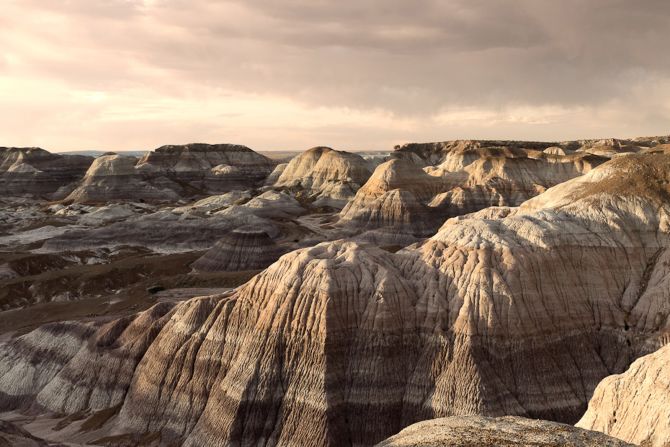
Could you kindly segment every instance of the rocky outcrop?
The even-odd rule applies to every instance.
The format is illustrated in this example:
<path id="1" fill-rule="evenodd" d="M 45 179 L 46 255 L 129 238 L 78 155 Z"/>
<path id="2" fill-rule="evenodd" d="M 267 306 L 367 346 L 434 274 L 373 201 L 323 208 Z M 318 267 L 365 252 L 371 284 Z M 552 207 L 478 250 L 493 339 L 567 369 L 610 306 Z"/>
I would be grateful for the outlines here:
<path id="1" fill-rule="evenodd" d="M 137 169 L 149 177 L 163 176 L 182 185 L 185 189 L 184 194 L 203 193 L 211 194 L 227 192 L 236 189 L 245 189 L 263 181 L 272 171 L 275 164 L 268 158 L 242 145 L 222 144 L 209 145 L 196 143 L 181 146 L 177 145 L 162 146 L 154 151 L 148 153 L 138 162 Z"/>
<path id="2" fill-rule="evenodd" d="M 468 417 L 454 417 L 431 420 L 414 424 L 375 447 L 436 447 L 440 446 L 459 447 L 507 447 L 518 446 L 551 447 L 559 446 L 568 447 L 632 447 L 632 445 L 597 432 L 580 429 L 572 426 L 552 422 L 512 417 L 491 418 L 472 416 Z"/>
<path id="3" fill-rule="evenodd" d="M 389 228 L 421 236 L 427 236 L 433 232 L 438 221 L 438 217 L 424 204 L 444 187 L 440 179 L 430 176 L 410 162 L 400 159 L 394 159 L 379 165 L 370 178 L 358 192 L 352 201 L 347 204 L 340 214 L 339 225 L 346 227 L 360 229 L 370 229 Z"/>
<path id="4" fill-rule="evenodd" d="M 666 447 L 670 438 L 670 344 L 656 352 L 636 360 L 625 373 L 608 377 L 597 386 L 586 413 L 578 423 L 578 427 L 600 431 L 615 437 L 646 447 Z"/>
<path id="5" fill-rule="evenodd" d="M 206 272 L 258 270 L 265 268 L 277 260 L 284 252 L 270 237 L 265 231 L 243 227 L 232 231 L 225 236 L 192 265 L 195 270 Z"/>
<path id="6" fill-rule="evenodd" d="M 370 172 L 367 167 L 368 163 L 359 155 L 342 151 L 338 151 L 325 147 L 315 147 L 304 152 L 290 161 L 274 183 L 274 187 L 285 187 L 305 195 L 316 206 L 327 206 L 342 208 L 354 195 L 370 176 Z"/>
<path id="7" fill-rule="evenodd" d="M 182 198 L 217 194 L 254 187 L 262 181 L 272 170 L 274 162 L 244 146 L 232 145 L 217 145 L 191 144 L 183 146 L 164 146 L 146 154 L 141 159 L 112 153 L 106 154 L 96 159 L 77 188 L 67 197 L 69 201 L 81 203 L 95 203 L 116 200 L 128 200 L 154 202 L 174 202 Z"/>
<path id="8" fill-rule="evenodd" d="M 81 203 L 104 203 L 119 200 L 129 200 L 153 202 L 173 202 L 179 200 L 179 195 L 174 191 L 180 187 L 176 184 L 166 185 L 162 188 L 155 187 L 141 176 L 135 166 L 138 162 L 138 158 L 114 154 L 108 154 L 95 159 L 80 184 L 65 200 L 70 202 Z"/>
<path id="9" fill-rule="evenodd" d="M 515 206 L 543 192 L 548 188 L 584 174 L 608 159 L 584 153 L 555 154 L 559 148 L 550 143 L 525 143 L 515 142 L 471 141 L 467 140 L 440 143 L 412 144 L 399 147 L 393 155 L 395 159 L 379 166 L 373 175 L 341 213 L 340 224 L 346 227 L 384 228 L 417 236 L 433 235 L 444 219 L 474 212 L 492 206 Z M 402 208 L 412 209 L 414 213 L 395 213 L 420 226 L 413 228 L 404 221 L 394 217 L 394 212 Z M 405 199 L 398 201 L 398 193 L 390 193 L 395 188 L 405 194 Z"/>
<path id="10" fill-rule="evenodd" d="M 61 336 L 44 337 L 39 329 L 0 346 L 0 400 L 6 408 L 36 402 L 44 409 L 65 413 L 122 402 L 118 417 L 109 424 L 114 433 L 157 433 L 188 446 L 237 444 L 294 445 L 373 445 L 417 421 L 457 415 L 515 415 L 574 423 L 582 415 L 597 384 L 608 375 L 624 371 L 635 359 L 662 346 L 669 334 L 670 267 L 670 156 L 657 154 L 619 157 L 566 184 L 553 188 L 516 210 L 503 209 L 447 221 L 435 236 L 395 253 L 344 239 L 290 252 L 232 293 L 182 302 L 140 325 L 112 322 L 105 327 L 130 328 L 111 331 L 100 341 L 99 328 L 79 325 L 59 328 Z M 110 363 L 124 369 L 90 374 L 105 356 L 132 358 L 129 362 Z M 378 176 L 379 183 L 394 184 L 393 174 Z"/>
<path id="11" fill-rule="evenodd" d="M 28 195 L 49 198 L 59 198 L 58 195 L 67 195 L 68 186 L 82 178 L 92 161 L 92 157 L 72 155 L 63 155 L 53 154 L 39 148 L 4 148 L 0 149 L 0 188 L 5 196 L 15 196 Z"/>

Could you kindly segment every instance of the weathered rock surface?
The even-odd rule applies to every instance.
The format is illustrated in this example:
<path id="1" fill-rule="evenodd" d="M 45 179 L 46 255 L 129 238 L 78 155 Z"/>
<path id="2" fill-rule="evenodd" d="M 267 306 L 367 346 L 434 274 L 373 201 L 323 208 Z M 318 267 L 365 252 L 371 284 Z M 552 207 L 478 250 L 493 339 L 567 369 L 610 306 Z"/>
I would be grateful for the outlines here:
<path id="1" fill-rule="evenodd" d="M 631 447 L 633 445 L 597 432 L 585 430 L 558 423 L 514 417 L 489 418 L 477 416 L 460 417 L 456 416 L 420 422 L 406 428 L 396 435 L 380 443 L 376 447 L 508 447 L 516 446 L 537 447 Z"/>
<path id="2" fill-rule="evenodd" d="M 51 444 L 42 439 L 33 436 L 28 432 L 10 422 L 0 420 L 0 447 L 59 447 L 54 444 Z"/>
<path id="3" fill-rule="evenodd" d="M 94 158 L 85 156 L 53 154 L 39 148 L 10 148 L 0 147 L 0 189 L 5 196 L 13 196 L 28 195 L 51 198 L 62 188 L 66 190 L 69 185 L 81 179 L 92 162 Z"/>
<path id="4" fill-rule="evenodd" d="M 149 177 L 164 176 L 173 181 L 183 185 L 185 189 L 184 193 L 203 193 L 212 194 L 226 192 L 237 189 L 245 189 L 263 181 L 273 170 L 275 163 L 266 157 L 257 153 L 245 146 L 228 144 L 217 144 L 213 145 L 196 143 L 181 146 L 177 145 L 162 146 L 154 151 L 148 153 L 137 163 L 137 169 Z"/>
<path id="5" fill-rule="evenodd" d="M 216 194 L 253 187 L 258 184 L 273 170 L 274 162 L 244 146 L 220 144 L 222 145 L 190 144 L 183 146 L 164 146 L 146 154 L 141 159 L 112 153 L 103 155 L 94 161 L 83 180 L 67 198 L 70 201 L 82 203 L 103 202 L 114 200 L 131 200 L 153 202 L 175 202 L 181 198 Z"/>
<path id="6" fill-rule="evenodd" d="M 625 373 L 608 377 L 599 384 L 590 402 L 586 413 L 578 423 L 578 427 L 600 431 L 615 437 L 646 447 L 666 447 L 670 441 L 670 345 L 667 345 L 656 352 L 636 360 Z"/>
<path id="7" fill-rule="evenodd" d="M 290 252 L 231 294 L 194 299 L 107 323 L 74 323 L 46 326 L 0 345 L 0 407 L 11 408 L 30 406 L 61 413 L 120 406 L 119 414 L 107 427 L 114 433 L 155 433 L 188 446 L 246 444 L 323 446 L 373 445 L 416 421 L 456 415 L 517 415 L 574 423 L 582 414 L 598 383 L 606 376 L 624 371 L 635 359 L 663 346 L 670 333 L 670 155 L 620 156 L 569 182 L 552 188 L 516 209 L 498 208 L 448 220 L 434 237 L 394 253 L 369 245 L 342 240 Z M 424 200 L 436 180 L 407 160 L 396 160 L 373 176 L 366 191 L 372 198 L 407 189 L 418 200 Z M 392 187 L 410 177 L 417 179 L 405 188 Z"/>
<path id="8" fill-rule="evenodd" d="M 427 174 L 423 170 L 411 163 L 401 159 L 394 159 L 379 165 L 370 178 L 351 201 L 346 205 L 340 214 L 339 224 L 345 227 L 364 229 L 388 228 L 421 236 L 427 236 L 434 231 L 438 218 L 424 203 L 440 191 L 443 187 L 441 180 Z"/>
<path id="9" fill-rule="evenodd" d="M 380 165 L 368 181 L 341 213 L 340 224 L 346 227 L 381 228 L 421 236 L 432 235 L 446 218 L 470 213 L 492 206 L 515 206 L 543 192 L 548 188 L 584 174 L 608 159 L 584 153 L 555 154 L 561 147 L 552 147 L 552 143 L 522 143 L 517 142 L 471 141 L 467 140 L 438 143 L 410 144 L 398 148 L 393 155 L 395 159 Z"/>
<path id="10" fill-rule="evenodd" d="M 314 202 L 314 206 L 327 206 L 342 208 L 355 194 L 371 175 L 368 169 L 368 163 L 359 155 L 342 151 L 338 151 L 325 147 L 315 147 L 304 152 L 291 160 L 274 182 L 274 186 L 290 188 L 296 191 L 305 194 L 307 198 Z"/>
<path id="11" fill-rule="evenodd" d="M 284 250 L 275 243 L 265 231 L 247 227 L 243 227 L 234 230 L 226 235 L 193 264 L 193 268 L 198 271 L 210 272 L 223 271 L 234 271 L 257 270 L 265 268 L 274 262 L 283 254 Z"/>
<path id="12" fill-rule="evenodd" d="M 178 200 L 180 196 L 174 191 L 180 187 L 174 184 L 172 189 L 168 187 L 159 188 L 154 186 L 142 177 L 135 166 L 138 162 L 138 158 L 115 154 L 99 156 L 91 165 L 81 183 L 65 200 L 78 203 L 104 203 L 117 200 L 130 200 L 154 202 L 172 202 Z"/>

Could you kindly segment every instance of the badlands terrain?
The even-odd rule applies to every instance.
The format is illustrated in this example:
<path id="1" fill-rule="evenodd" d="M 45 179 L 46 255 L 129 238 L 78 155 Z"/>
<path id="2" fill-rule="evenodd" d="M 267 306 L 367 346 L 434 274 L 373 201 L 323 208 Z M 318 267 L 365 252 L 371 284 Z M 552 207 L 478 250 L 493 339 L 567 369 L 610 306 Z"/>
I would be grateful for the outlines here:
<path id="1" fill-rule="evenodd" d="M 670 137 L 557 142 L 485 141 L 466 140 L 404 145 L 384 153 L 353 153 L 322 147 L 273 157 L 233 144 L 164 146 L 148 153 L 53 154 L 39 148 L 0 148 L 0 446 L 514 446 L 670 446 Z"/>

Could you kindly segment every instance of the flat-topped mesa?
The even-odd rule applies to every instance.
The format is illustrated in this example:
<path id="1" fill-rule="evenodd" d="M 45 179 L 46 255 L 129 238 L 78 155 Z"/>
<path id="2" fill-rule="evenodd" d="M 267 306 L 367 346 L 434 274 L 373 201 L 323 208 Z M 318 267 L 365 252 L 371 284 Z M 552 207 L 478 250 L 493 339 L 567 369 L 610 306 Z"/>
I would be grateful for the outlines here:
<path id="1" fill-rule="evenodd" d="M 368 164 L 360 155 L 342 151 L 337 151 L 327 147 L 315 147 L 304 152 L 291 160 L 274 182 L 274 186 L 290 188 L 303 193 L 312 201 L 314 206 L 327 206 L 342 208 L 355 194 L 371 175 L 368 169 Z"/>
<path id="2" fill-rule="evenodd" d="M 264 230 L 246 227 L 242 227 L 232 231 L 221 239 L 191 266 L 197 271 L 206 272 L 239 271 L 259 270 L 267 267 L 278 259 L 284 252 Z"/>
<path id="3" fill-rule="evenodd" d="M 137 171 L 136 166 L 138 159 L 134 157 L 115 154 L 107 154 L 99 157 L 93 162 L 80 184 L 65 200 L 80 203 L 105 203 L 110 201 L 125 200 L 156 202 L 171 202 L 180 199 L 175 190 L 167 187 L 159 188 L 142 179 L 141 174 Z M 172 188 L 179 189 L 179 185 L 174 184 Z"/>
<path id="4" fill-rule="evenodd" d="M 636 360 L 625 373 L 605 378 L 597 387 L 589 404 L 588 410 L 576 426 L 599 431 L 635 444 L 651 447 L 665 447 L 670 437 L 670 345 L 667 345 L 656 352 Z"/>
<path id="5" fill-rule="evenodd" d="M 90 325 L 63 326 L 44 334 L 44 327 L 0 345 L 0 408 L 15 408 L 18 403 L 37 401 L 42 408 L 63 414 L 123 402 L 118 417 L 109 422 L 115 433 L 158 433 L 186 446 L 235 445 L 372 446 L 419 420 L 458 415 L 504 416 L 513 415 L 573 423 L 581 417 L 596 386 L 606 376 L 624 371 L 635 359 L 663 346 L 670 333 L 670 203 L 656 201 L 669 187 L 670 155 L 624 156 L 593 169 L 588 187 L 563 190 L 564 199 L 558 198 L 558 188 L 544 192 L 557 197 L 541 209 L 528 207 L 449 220 L 434 237 L 394 253 L 348 240 L 333 241 L 289 253 L 229 295 L 198 298 L 179 303 L 174 308 L 108 323 L 103 337 Z M 632 185 L 659 184 L 658 190 L 643 194 L 637 187 L 620 196 L 617 184 L 624 173 Z M 100 356 L 113 359 L 114 370 L 100 370 Z M 390 185 L 396 184 L 393 176 L 379 176 Z"/>
<path id="6" fill-rule="evenodd" d="M 137 164 L 137 169 L 151 178 L 155 176 L 165 176 L 174 181 L 188 184 L 189 188 L 211 193 L 227 192 L 233 189 L 245 189 L 253 186 L 267 177 L 273 170 L 275 163 L 268 158 L 255 152 L 246 146 L 229 144 L 206 144 L 197 143 L 184 145 L 166 145 L 146 154 Z"/>
<path id="7" fill-rule="evenodd" d="M 440 446 L 459 447 L 491 447 L 514 446 L 554 447 L 558 446 L 581 447 L 634 447 L 633 445 L 595 431 L 591 431 L 553 422 L 515 417 L 488 418 L 479 416 L 456 416 L 454 417 L 437 419 L 420 422 L 406 428 L 396 435 L 380 443 L 375 447 L 436 447 Z"/>
<path id="8" fill-rule="evenodd" d="M 12 148 L 0 147 L 0 188 L 6 196 L 13 196 L 29 195 L 50 198 L 59 198 L 58 195 L 66 195 L 68 186 L 81 179 L 92 162 L 92 157 L 73 155 L 62 155 L 50 153 L 40 148 Z"/>

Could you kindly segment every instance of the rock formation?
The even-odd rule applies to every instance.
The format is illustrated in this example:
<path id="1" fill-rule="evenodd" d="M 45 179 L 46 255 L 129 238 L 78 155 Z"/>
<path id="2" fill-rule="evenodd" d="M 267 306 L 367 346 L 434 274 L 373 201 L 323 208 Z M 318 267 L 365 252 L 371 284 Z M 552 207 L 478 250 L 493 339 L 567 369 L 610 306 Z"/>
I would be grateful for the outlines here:
<path id="1" fill-rule="evenodd" d="M 270 159 L 242 145 L 222 144 L 211 145 L 198 143 L 180 146 L 176 145 L 163 146 L 145 155 L 138 163 L 137 169 L 149 177 L 163 176 L 184 186 L 186 193 L 192 193 L 203 192 L 209 194 L 226 192 L 236 189 L 245 189 L 265 179 L 273 170 L 274 164 Z"/>
<path id="2" fill-rule="evenodd" d="M 178 200 L 179 196 L 175 191 L 179 186 L 174 184 L 172 189 L 168 187 L 158 188 L 143 179 L 135 167 L 138 158 L 114 154 L 100 156 L 92 163 L 80 185 L 67 197 L 66 201 L 81 203 L 104 203 L 117 200 L 129 200 L 155 202 L 172 202 Z"/>
<path id="3" fill-rule="evenodd" d="M 140 159 L 112 153 L 104 155 L 96 159 L 77 188 L 66 199 L 78 203 L 102 202 L 116 200 L 128 200 L 154 202 L 175 202 L 181 198 L 216 194 L 253 187 L 258 184 L 271 172 L 274 165 L 272 161 L 244 146 L 230 145 L 217 145 L 192 144 L 183 146 L 164 146 L 148 153 Z"/>
<path id="4" fill-rule="evenodd" d="M 572 426 L 552 422 L 514 417 L 488 418 L 477 416 L 444 418 L 419 422 L 406 428 L 396 435 L 380 443 L 375 447 L 436 447 L 440 446 L 459 447 L 505 447 L 522 446 L 545 447 L 632 447 L 632 445 L 597 432 L 580 429 Z"/>
<path id="5" fill-rule="evenodd" d="M 274 183 L 275 187 L 285 187 L 304 194 L 313 202 L 314 206 L 327 206 L 342 208 L 355 194 L 370 176 L 366 161 L 359 155 L 342 151 L 338 151 L 325 147 L 315 147 L 304 152 L 291 160 L 278 177 Z"/>
<path id="6" fill-rule="evenodd" d="M 426 236 L 435 230 L 437 218 L 424 203 L 444 188 L 440 179 L 430 176 L 410 162 L 400 159 L 394 159 L 379 165 L 370 178 L 358 192 L 352 201 L 347 204 L 340 214 L 340 225 L 361 229 L 393 228 L 395 230 L 407 232 L 420 236 Z"/>
<path id="7" fill-rule="evenodd" d="M 658 351 L 635 361 L 625 373 L 608 377 L 597 386 L 586 413 L 578 423 L 578 427 L 600 431 L 623 440 L 646 447 L 666 447 L 670 441 L 670 345 L 666 345 Z"/>
<path id="8" fill-rule="evenodd" d="M 265 231 L 245 227 L 241 227 L 230 232 L 215 244 L 213 248 L 209 250 L 192 265 L 195 270 L 207 272 L 257 270 L 265 268 L 274 262 L 283 254 L 283 250 L 276 244 Z"/>
<path id="9" fill-rule="evenodd" d="M 160 303 L 148 311 L 116 320 L 50 324 L 0 344 L 0 408 L 72 413 L 118 407 L 118 414 L 106 427 L 110 435 L 157 433 L 165 443 L 176 442 L 188 446 L 244 444 L 323 446 L 373 445 L 417 421 L 457 415 L 515 415 L 573 423 L 582 415 L 595 388 L 604 377 L 624 371 L 635 359 L 661 347 L 670 335 L 670 154 L 622 155 L 572 180 L 551 188 L 517 208 L 499 207 L 448 220 L 433 237 L 394 253 L 371 245 L 347 240 L 332 241 L 288 253 L 244 285 L 227 294 L 193 299 L 176 304 Z M 444 176 L 431 176 L 410 159 L 397 159 L 380 166 L 356 196 L 387 210 L 384 197 L 395 203 L 424 203 L 445 185 Z M 200 218 L 156 213 L 135 221 L 112 224 L 116 244 L 137 230 L 157 243 L 204 236 L 187 223 Z M 259 218 L 251 201 L 213 214 L 202 231 L 229 233 L 232 215 Z M 175 223 L 176 233 L 159 233 L 166 222 Z M 284 201 L 269 194 L 261 200 Z M 69 242 L 84 240 L 71 234 Z"/>
<path id="10" fill-rule="evenodd" d="M 0 189 L 5 196 L 12 196 L 29 195 L 50 198 L 54 197 L 57 193 L 67 195 L 67 186 L 82 178 L 94 158 L 83 156 L 53 154 L 39 148 L 10 148 L 0 147 Z"/>
<path id="11" fill-rule="evenodd" d="M 422 236 L 434 234 L 443 219 L 477 211 L 490 206 L 516 206 L 553 186 L 584 174 L 608 159 L 584 153 L 554 154 L 559 148 L 550 146 L 555 143 L 524 143 L 533 148 L 521 147 L 519 142 L 451 141 L 442 143 L 410 144 L 398 148 L 393 155 L 395 159 L 379 166 L 373 175 L 341 213 L 340 224 L 346 227 L 381 228 Z"/>

